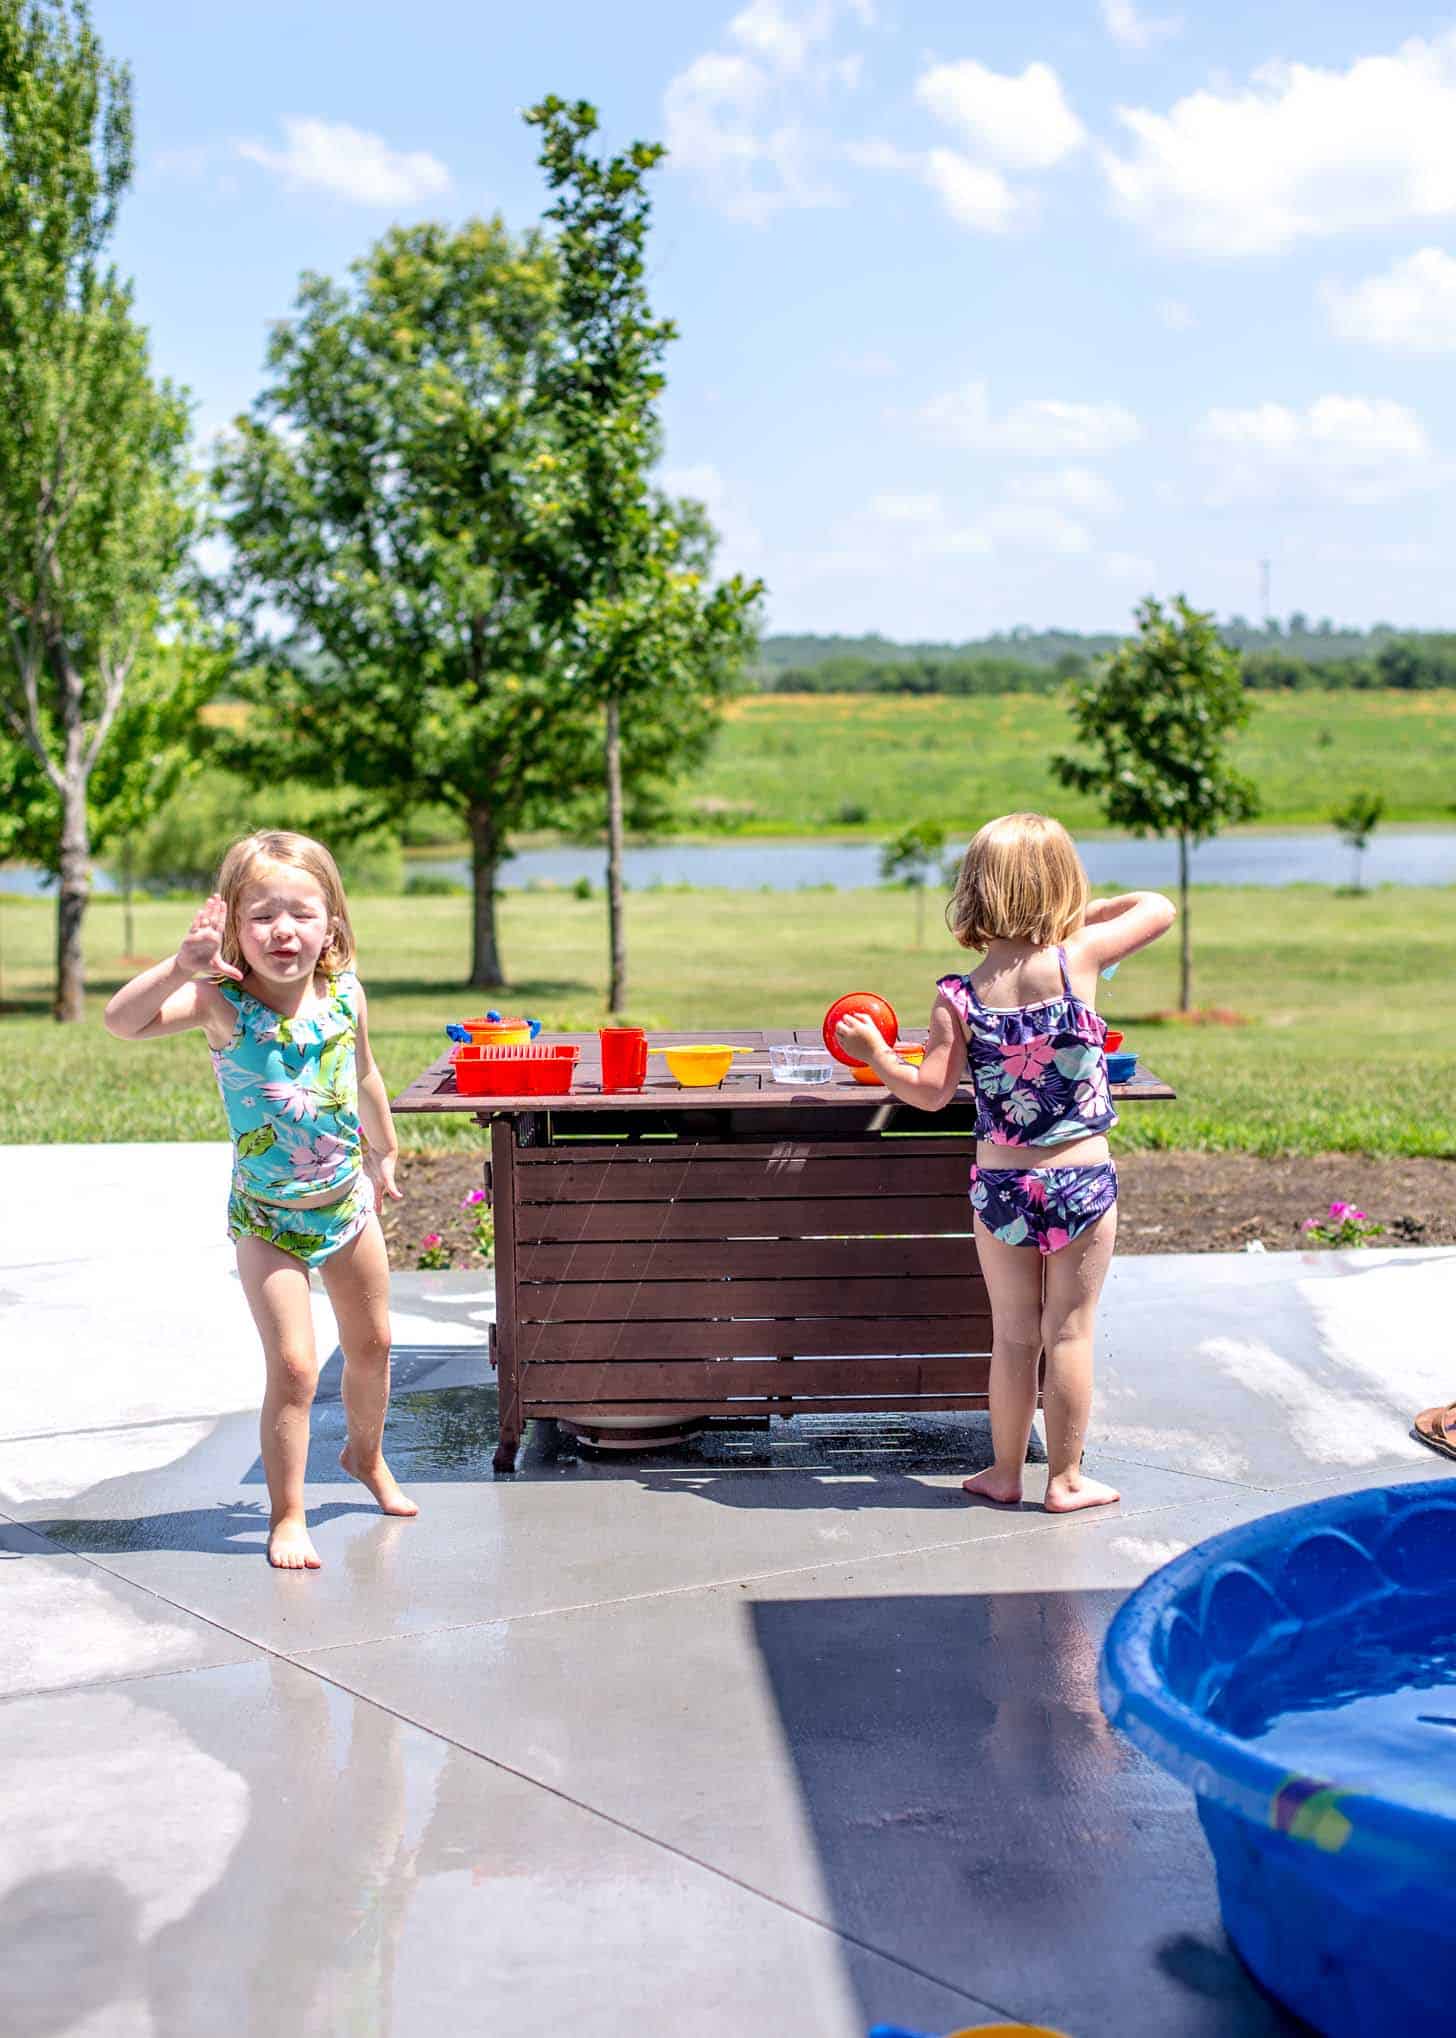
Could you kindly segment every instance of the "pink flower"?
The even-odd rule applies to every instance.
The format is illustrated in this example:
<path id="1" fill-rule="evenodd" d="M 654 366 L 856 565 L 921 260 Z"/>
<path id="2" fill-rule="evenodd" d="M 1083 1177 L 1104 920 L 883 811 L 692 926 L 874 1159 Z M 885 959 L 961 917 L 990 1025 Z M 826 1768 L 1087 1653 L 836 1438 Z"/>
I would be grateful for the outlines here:
<path id="1" fill-rule="evenodd" d="M 483 1188 L 477 1188 L 471 1190 L 460 1202 L 459 1207 L 464 1209 L 484 1203 L 486 1199 L 486 1194 Z"/>
<path id="2" fill-rule="evenodd" d="M 1026 1042 L 1000 1045 L 999 1052 L 1008 1073 L 1016 1080 L 1028 1080 L 1035 1085 L 1051 1060 L 1053 1049 L 1053 1040 L 1051 1035 L 1040 1035 Z"/>
<path id="3" fill-rule="evenodd" d="M 427 1248 L 434 1247 L 443 1242 L 440 1233 L 432 1232 L 423 1236 L 420 1242 L 422 1247 Z"/>
<path id="4" fill-rule="evenodd" d="M 321 1133 L 311 1142 L 306 1140 L 292 1149 L 291 1162 L 295 1179 L 302 1183 L 326 1182 L 337 1170 L 339 1162 L 347 1151 L 345 1142 L 333 1134 Z"/>
<path id="5" fill-rule="evenodd" d="M 1361 1210 L 1355 1209 L 1348 1212 L 1351 1219 L 1356 1222 L 1368 1222 L 1367 1214 Z"/>
<path id="6" fill-rule="evenodd" d="M 1303 1222 L 1301 1230 L 1307 1233 L 1320 1229 L 1319 1221 L 1315 1218 L 1311 1217 Z"/>
<path id="7" fill-rule="evenodd" d="M 1334 1221 L 1343 1220 L 1350 1212 L 1352 1207 L 1348 1202 L 1336 1201 L 1329 1204 L 1329 1218 Z"/>
<path id="8" fill-rule="evenodd" d="M 269 1103 L 276 1105 L 283 1116 L 292 1118 L 296 1122 L 315 1115 L 315 1092 L 312 1086 L 300 1080 L 266 1082 L 262 1087 L 262 1093 Z"/>

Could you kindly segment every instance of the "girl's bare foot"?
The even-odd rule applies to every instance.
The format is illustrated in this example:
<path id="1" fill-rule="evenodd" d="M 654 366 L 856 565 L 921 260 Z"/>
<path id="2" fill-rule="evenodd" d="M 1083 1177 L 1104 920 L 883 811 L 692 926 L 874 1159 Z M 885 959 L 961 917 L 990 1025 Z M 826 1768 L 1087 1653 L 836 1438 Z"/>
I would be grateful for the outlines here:
<path id="1" fill-rule="evenodd" d="M 1022 1483 L 1019 1476 L 1004 1473 L 993 1467 L 963 1480 L 963 1490 L 972 1500 L 986 1500 L 1005 1506 L 1020 1504 L 1022 1497 Z"/>
<path id="2" fill-rule="evenodd" d="M 291 1570 L 309 1570 L 321 1568 L 322 1561 L 311 1540 L 304 1519 L 297 1515 L 285 1515 L 271 1525 L 267 1549 L 270 1564 L 276 1568 Z"/>
<path id="3" fill-rule="evenodd" d="M 415 1517 L 419 1511 L 417 1504 L 403 1494 L 381 1454 L 370 1463 L 357 1456 L 353 1446 L 347 1444 L 340 1454 L 339 1464 L 347 1473 L 366 1485 L 384 1514 L 400 1517 Z"/>
<path id="4" fill-rule="evenodd" d="M 1091 1507 L 1115 1503 L 1121 1498 L 1119 1492 L 1115 1489 L 1079 1474 L 1049 1480 L 1044 1503 L 1046 1511 L 1053 1513 L 1072 1512 Z"/>

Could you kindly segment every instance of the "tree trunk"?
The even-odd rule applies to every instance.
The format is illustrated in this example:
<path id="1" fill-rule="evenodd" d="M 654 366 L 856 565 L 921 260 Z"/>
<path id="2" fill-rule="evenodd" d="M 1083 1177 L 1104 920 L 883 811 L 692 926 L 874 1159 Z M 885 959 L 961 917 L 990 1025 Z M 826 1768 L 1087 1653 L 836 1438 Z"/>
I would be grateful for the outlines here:
<path id="1" fill-rule="evenodd" d="M 496 876 L 500 860 L 500 845 L 491 808 L 483 804 L 475 804 L 467 811 L 472 850 L 472 958 L 469 982 L 472 987 L 486 988 L 504 986 L 504 975 L 499 952 L 496 917 Z"/>
<path id="2" fill-rule="evenodd" d="M 606 708 L 607 879 L 610 955 L 609 1013 L 615 1018 L 623 1017 L 626 997 L 626 955 L 622 884 L 623 812 L 621 758 L 620 703 L 613 697 L 609 697 Z"/>
<path id="3" fill-rule="evenodd" d="M 56 986 L 53 1016 L 58 1022 L 79 1023 L 84 1019 L 85 978 L 82 944 L 82 924 L 89 893 L 89 845 L 85 775 L 67 773 L 62 800 L 62 827 L 60 845 L 57 915 Z"/>
<path id="4" fill-rule="evenodd" d="M 131 838 L 127 837 L 122 844 L 121 859 L 121 872 L 123 895 L 123 954 L 128 959 L 136 955 L 133 913 L 133 846 Z"/>
<path id="5" fill-rule="evenodd" d="M 1189 920 L 1189 848 L 1187 835 L 1180 832 L 1179 839 L 1180 938 L 1180 1011 L 1187 1013 L 1191 1008 L 1191 934 Z"/>

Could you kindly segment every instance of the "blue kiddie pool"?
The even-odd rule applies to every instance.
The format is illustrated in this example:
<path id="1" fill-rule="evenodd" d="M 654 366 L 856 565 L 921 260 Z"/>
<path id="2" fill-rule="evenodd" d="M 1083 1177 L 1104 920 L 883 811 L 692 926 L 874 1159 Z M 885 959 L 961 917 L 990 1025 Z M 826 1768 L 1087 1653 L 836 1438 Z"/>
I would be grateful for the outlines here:
<path id="1" fill-rule="evenodd" d="M 1246 1962 L 1267 1988 L 1326 2035 L 1456 2032 L 1456 1479 L 1368 1490 L 1277 1513 L 1209 1540 L 1154 1574 L 1121 1608 L 1106 1639 L 1100 1692 L 1108 1719 L 1154 1760 L 1192 1787 L 1214 1860 L 1226 1930 Z"/>

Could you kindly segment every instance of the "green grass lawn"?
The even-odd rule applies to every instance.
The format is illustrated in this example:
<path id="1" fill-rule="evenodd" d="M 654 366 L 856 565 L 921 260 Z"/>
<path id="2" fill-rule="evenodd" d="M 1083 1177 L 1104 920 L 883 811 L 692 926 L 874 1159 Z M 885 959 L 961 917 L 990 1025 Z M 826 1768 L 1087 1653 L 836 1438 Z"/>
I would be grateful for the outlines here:
<path id="1" fill-rule="evenodd" d="M 1247 1014 L 1249 1026 L 1192 1028 L 1151 1018 L 1176 1002 L 1176 936 L 1127 964 L 1103 993 L 1103 1009 L 1181 1096 L 1175 1106 L 1128 1108 L 1116 1139 L 1127 1146 L 1456 1156 L 1456 1032 L 1451 1023 L 1451 947 L 1456 891 L 1394 887 L 1356 898 L 1317 887 L 1197 889 L 1192 909 L 1196 1002 Z M 631 1017 L 650 1026 L 816 1025 L 833 996 L 868 987 L 890 996 L 905 1023 L 924 1023 L 936 977 L 963 959 L 929 910 L 926 949 L 915 951 L 913 904 L 903 892 L 642 892 L 628 898 Z M 210 1139 L 224 1131 L 201 1034 L 145 1045 L 113 1041 L 99 1023 L 103 1001 L 122 978 L 120 910 L 98 903 L 86 920 L 92 1011 L 83 1027 L 58 1027 L 47 1017 L 54 908 L 37 902 L 0 902 L 4 1013 L 0 1020 L 0 1142 Z M 392 1092 L 400 1090 L 443 1048 L 442 1024 L 487 1001 L 462 987 L 469 918 L 464 899 L 358 899 L 354 914 L 377 1054 Z M 559 894 L 510 893 L 503 902 L 502 945 L 515 988 L 501 1001 L 564 1029 L 592 1028 L 604 1018 L 605 922 L 603 904 Z M 177 903 L 139 906 L 136 938 L 146 960 L 170 951 L 189 916 Z M 402 1119 L 402 1142 L 419 1149 L 480 1137 L 471 1125 Z"/>
<path id="2" fill-rule="evenodd" d="M 681 807 L 687 815 L 718 812 L 758 834 L 883 834 L 917 818 L 938 818 L 958 837 L 992 814 L 1026 808 L 1051 811 L 1082 828 L 1102 822 L 1094 799 L 1066 791 L 1053 778 L 1048 759 L 1071 743 L 1070 719 L 1062 701 L 1040 696 L 938 697 L 754 695 L 732 703 L 707 764 L 681 787 Z M 1233 747 L 1236 760 L 1259 787 L 1264 825 L 1323 824 L 1342 795 L 1367 786 L 1384 794 L 1387 821 L 1456 821 L 1456 690 L 1422 693 L 1255 694 L 1252 722 Z M 849 825 L 836 817 L 863 808 L 865 822 Z"/>

